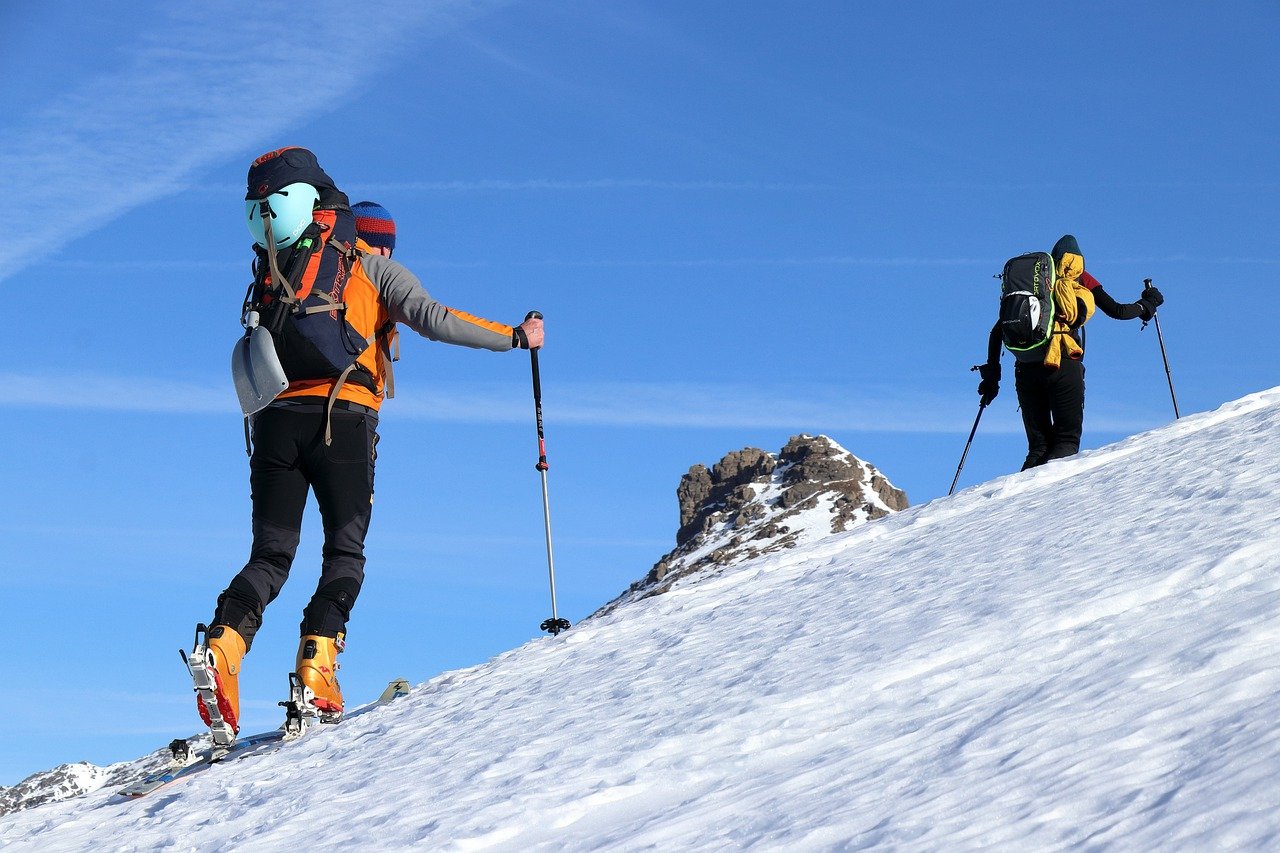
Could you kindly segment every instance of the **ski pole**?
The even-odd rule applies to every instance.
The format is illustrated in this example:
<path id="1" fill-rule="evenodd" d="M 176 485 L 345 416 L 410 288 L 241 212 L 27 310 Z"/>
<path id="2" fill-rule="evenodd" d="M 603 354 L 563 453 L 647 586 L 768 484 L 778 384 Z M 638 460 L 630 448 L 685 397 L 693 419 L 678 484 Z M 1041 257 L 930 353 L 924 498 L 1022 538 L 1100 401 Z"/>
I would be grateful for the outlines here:
<path id="1" fill-rule="evenodd" d="M 971 445 L 974 439 L 982 415 L 987 403 L 981 402 L 972 428 L 962 454 L 958 468 L 952 483 L 948 492 L 948 496 L 953 494 L 957 484 Z M 975 366 L 973 370 L 979 369 Z"/>
<path id="2" fill-rule="evenodd" d="M 1153 308 L 1152 313 L 1152 321 L 1154 321 L 1167 379 L 1171 395 L 1172 402 L 1175 414 L 1175 419 L 1179 419 L 1180 415 L 1169 364 L 1163 339 L 1157 311 Z M 1152 279 L 1144 279 L 1144 285 L 1149 288 L 1152 284 Z M 1147 325 L 1144 321 L 1143 328 Z"/>
<path id="3" fill-rule="evenodd" d="M 570 627 L 570 622 L 558 616 L 557 610 L 554 566 L 547 477 L 549 466 L 547 461 L 541 401 L 541 388 L 538 355 L 538 348 L 530 348 L 532 379 L 538 441 L 539 458 L 535 468 L 540 472 L 544 513 L 544 522 L 552 613 L 551 618 L 544 620 L 539 628 L 554 635 Z M 525 319 L 542 319 L 542 315 L 536 311 L 530 311 Z"/>

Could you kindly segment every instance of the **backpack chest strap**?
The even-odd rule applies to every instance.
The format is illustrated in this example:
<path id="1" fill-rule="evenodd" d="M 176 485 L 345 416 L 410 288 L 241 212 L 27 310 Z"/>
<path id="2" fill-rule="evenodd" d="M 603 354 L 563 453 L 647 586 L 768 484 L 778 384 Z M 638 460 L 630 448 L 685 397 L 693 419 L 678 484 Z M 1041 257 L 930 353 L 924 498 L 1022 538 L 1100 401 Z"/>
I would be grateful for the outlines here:
<path id="1" fill-rule="evenodd" d="M 333 298 L 329 293 L 313 290 L 310 296 L 314 297 L 325 303 L 304 308 L 300 302 L 296 312 L 299 316 L 305 316 L 313 314 L 345 310 L 347 306 L 345 302 Z"/>

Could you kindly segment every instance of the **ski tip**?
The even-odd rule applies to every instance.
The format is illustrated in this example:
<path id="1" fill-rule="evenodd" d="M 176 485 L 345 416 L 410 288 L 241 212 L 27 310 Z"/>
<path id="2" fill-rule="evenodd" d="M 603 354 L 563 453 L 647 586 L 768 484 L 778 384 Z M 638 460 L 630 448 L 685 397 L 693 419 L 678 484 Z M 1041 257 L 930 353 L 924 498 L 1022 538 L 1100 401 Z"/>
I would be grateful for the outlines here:
<path id="1" fill-rule="evenodd" d="M 375 701 L 374 705 L 383 705 L 395 699 L 409 695 L 411 690 L 411 686 L 408 680 L 403 678 L 398 678 L 390 681 L 380 697 Z"/>

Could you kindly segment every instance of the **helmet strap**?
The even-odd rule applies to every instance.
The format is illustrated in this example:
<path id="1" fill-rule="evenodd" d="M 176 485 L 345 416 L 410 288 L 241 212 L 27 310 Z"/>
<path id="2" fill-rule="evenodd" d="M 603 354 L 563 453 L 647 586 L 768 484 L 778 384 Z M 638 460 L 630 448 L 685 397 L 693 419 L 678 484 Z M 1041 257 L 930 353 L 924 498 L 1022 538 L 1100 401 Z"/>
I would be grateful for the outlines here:
<path id="1" fill-rule="evenodd" d="M 285 295 L 281 300 L 291 304 L 297 302 L 295 290 L 279 269 L 275 241 L 272 231 L 270 206 L 267 200 L 263 199 L 260 203 L 260 214 L 264 228 L 264 234 L 270 275 L 273 283 L 283 288 Z"/>

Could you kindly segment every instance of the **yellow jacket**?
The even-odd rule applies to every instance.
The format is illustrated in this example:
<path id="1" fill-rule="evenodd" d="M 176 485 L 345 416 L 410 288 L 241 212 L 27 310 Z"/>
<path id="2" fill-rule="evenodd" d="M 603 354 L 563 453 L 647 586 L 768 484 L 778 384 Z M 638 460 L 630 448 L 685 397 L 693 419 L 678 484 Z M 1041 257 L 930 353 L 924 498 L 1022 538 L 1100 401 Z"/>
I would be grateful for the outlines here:
<path id="1" fill-rule="evenodd" d="M 1079 281 L 1084 269 L 1084 260 L 1079 254 L 1065 253 L 1058 263 L 1056 280 L 1054 288 L 1055 322 L 1043 364 L 1053 369 L 1060 367 L 1063 358 L 1080 359 L 1084 351 L 1071 332 L 1085 324 L 1093 315 L 1096 305 L 1092 292 Z"/>

